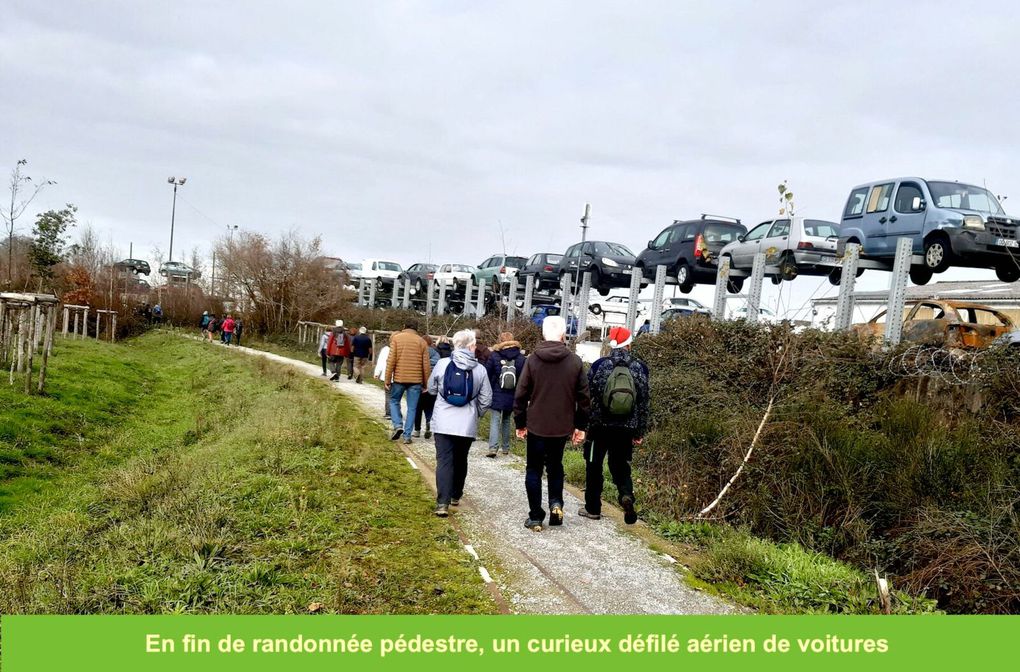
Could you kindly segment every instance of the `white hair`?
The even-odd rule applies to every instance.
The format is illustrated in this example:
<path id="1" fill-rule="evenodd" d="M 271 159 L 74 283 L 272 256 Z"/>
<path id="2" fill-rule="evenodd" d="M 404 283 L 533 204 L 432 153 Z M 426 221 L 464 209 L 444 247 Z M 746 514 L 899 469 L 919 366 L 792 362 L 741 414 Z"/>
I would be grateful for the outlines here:
<path id="1" fill-rule="evenodd" d="M 457 332 L 453 335 L 452 340 L 453 347 L 456 349 L 467 349 L 476 344 L 476 334 L 474 330 L 466 329 Z"/>
<path id="2" fill-rule="evenodd" d="M 548 341 L 562 341 L 566 333 L 566 320 L 561 316 L 549 316 L 544 318 L 542 325 L 542 331 L 544 339 Z"/>

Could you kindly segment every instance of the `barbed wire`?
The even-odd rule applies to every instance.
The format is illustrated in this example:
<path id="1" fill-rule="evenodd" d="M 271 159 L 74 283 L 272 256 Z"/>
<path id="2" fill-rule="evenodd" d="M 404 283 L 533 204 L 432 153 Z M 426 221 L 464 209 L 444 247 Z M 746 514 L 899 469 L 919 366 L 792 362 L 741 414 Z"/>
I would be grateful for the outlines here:
<path id="1" fill-rule="evenodd" d="M 889 360 L 889 370 L 893 375 L 906 378 L 923 377 L 937 380 L 950 385 L 969 385 L 1002 374 L 1001 358 L 996 356 L 1001 347 L 994 347 L 982 350 L 966 350 L 920 345 L 913 345 Z"/>

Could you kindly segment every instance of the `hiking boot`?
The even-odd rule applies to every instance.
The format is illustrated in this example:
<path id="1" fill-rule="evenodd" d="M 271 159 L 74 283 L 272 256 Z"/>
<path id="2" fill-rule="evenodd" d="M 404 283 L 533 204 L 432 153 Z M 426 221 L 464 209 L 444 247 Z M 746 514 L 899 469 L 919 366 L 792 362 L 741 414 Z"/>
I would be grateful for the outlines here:
<path id="1" fill-rule="evenodd" d="M 584 518 L 595 520 L 601 520 L 601 514 L 589 513 L 585 508 L 581 508 L 578 512 L 578 516 Z"/>
<path id="2" fill-rule="evenodd" d="M 340 377 L 339 374 L 334 374 L 328 379 L 331 381 L 338 381 Z"/>
<path id="3" fill-rule="evenodd" d="M 620 499 L 620 503 L 624 511 L 624 522 L 629 525 L 635 524 L 638 518 L 634 505 L 634 498 L 630 495 L 625 495 Z"/>
<path id="4" fill-rule="evenodd" d="M 395 428 L 391 436 L 391 440 L 394 441 L 398 440 L 402 436 L 403 432 L 403 428 Z"/>
<path id="5" fill-rule="evenodd" d="M 486 457 L 491 458 L 495 458 L 497 455 L 497 451 L 494 449 L 490 447 L 488 453 L 487 451 Z"/>
<path id="6" fill-rule="evenodd" d="M 413 432 L 413 436 L 416 438 L 422 437 L 421 436 L 421 432 L 420 430 L 416 430 Z"/>
<path id="7" fill-rule="evenodd" d="M 445 504 L 438 504 L 434 512 L 434 515 L 441 518 L 446 518 L 449 514 L 449 506 Z"/>
<path id="8" fill-rule="evenodd" d="M 543 529 L 543 523 L 539 520 L 534 520 L 529 518 L 524 521 L 524 526 L 534 532 L 541 532 Z"/>
<path id="9" fill-rule="evenodd" d="M 424 439 L 428 439 L 432 437 L 432 433 L 431 429 L 429 425 L 426 425 L 426 428 L 424 434 Z"/>
<path id="10" fill-rule="evenodd" d="M 460 505 L 460 498 L 454 498 L 452 499 L 451 500 L 450 505 L 455 507 Z"/>
<path id="11" fill-rule="evenodd" d="M 555 504 L 550 507 L 549 522 L 549 526 L 559 526 L 563 524 L 564 513 L 561 504 Z"/>

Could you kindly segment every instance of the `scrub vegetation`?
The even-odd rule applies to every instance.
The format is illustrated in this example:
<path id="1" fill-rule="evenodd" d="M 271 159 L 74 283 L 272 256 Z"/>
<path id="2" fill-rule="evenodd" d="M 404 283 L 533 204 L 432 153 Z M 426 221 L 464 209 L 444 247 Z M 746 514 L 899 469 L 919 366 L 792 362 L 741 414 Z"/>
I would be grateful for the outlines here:
<path id="1" fill-rule="evenodd" d="M 477 572 L 448 523 L 429 516 L 432 497 L 402 456 L 348 401 L 294 371 L 263 361 L 230 356 L 222 349 L 168 335 L 152 334 L 120 344 L 58 341 L 47 396 L 26 397 L 0 386 L 0 613 L 390 613 L 490 613 L 496 610 Z"/>

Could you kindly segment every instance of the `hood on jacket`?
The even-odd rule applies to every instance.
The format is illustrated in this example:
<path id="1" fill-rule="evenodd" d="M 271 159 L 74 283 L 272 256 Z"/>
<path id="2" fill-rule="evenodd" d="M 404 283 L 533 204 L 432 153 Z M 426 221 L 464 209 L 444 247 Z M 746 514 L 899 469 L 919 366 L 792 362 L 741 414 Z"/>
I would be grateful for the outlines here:
<path id="1" fill-rule="evenodd" d="M 469 371 L 478 366 L 478 361 L 473 353 L 465 349 L 457 349 L 452 352 L 451 358 L 456 365 L 462 370 Z"/>
<path id="2" fill-rule="evenodd" d="M 452 347 L 450 343 L 441 343 L 436 346 L 436 349 L 439 354 L 440 358 L 446 358 L 451 356 L 452 352 Z"/>
<path id="3" fill-rule="evenodd" d="M 501 342 L 494 345 L 491 349 L 492 352 L 497 352 L 513 348 L 520 350 L 521 346 L 520 342 L 516 340 L 508 340 L 510 341 Z"/>
<path id="4" fill-rule="evenodd" d="M 559 341 L 542 341 L 535 349 L 533 354 L 543 361 L 553 363 L 561 361 L 565 359 L 573 353 L 567 348 L 566 344 Z"/>

